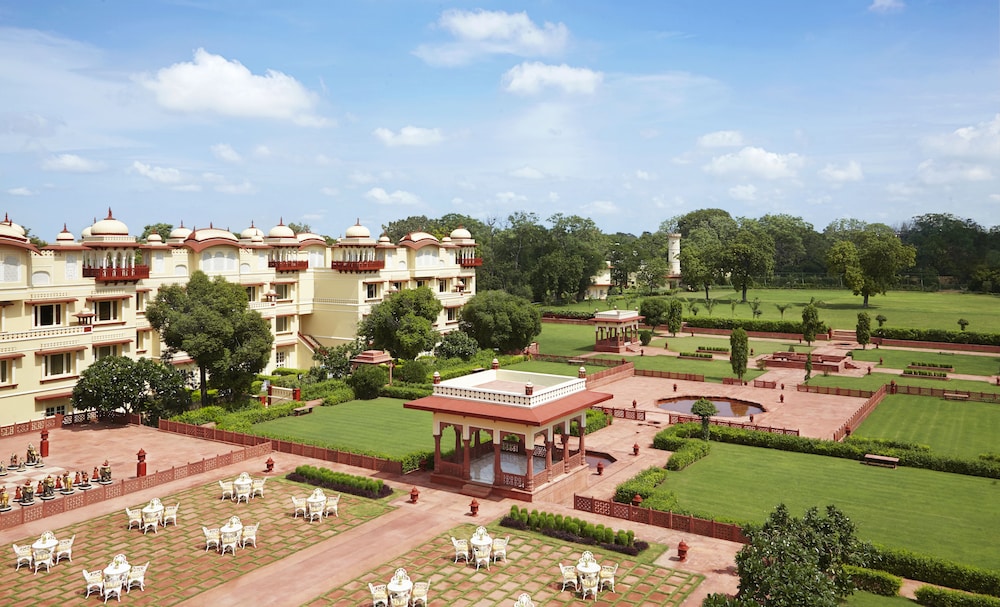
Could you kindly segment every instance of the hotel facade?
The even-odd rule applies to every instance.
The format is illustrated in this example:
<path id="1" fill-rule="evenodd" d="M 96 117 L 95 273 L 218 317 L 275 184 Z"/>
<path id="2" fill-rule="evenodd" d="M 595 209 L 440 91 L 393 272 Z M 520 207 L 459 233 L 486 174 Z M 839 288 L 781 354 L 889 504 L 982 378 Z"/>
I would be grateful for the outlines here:
<path id="1" fill-rule="evenodd" d="M 457 329 L 459 309 L 475 294 L 476 269 L 482 262 L 470 233 L 461 227 L 442 239 L 417 231 L 392 244 L 386 235 L 376 239 L 359 223 L 348 228 L 332 245 L 315 233 L 295 233 L 281 221 L 266 233 L 252 224 L 238 235 L 220 228 L 175 228 L 166 240 L 154 233 L 141 243 L 109 209 L 107 217 L 83 229 L 78 239 L 65 227 L 52 244 L 38 248 L 25 235 L 25 230 L 6 216 L 0 229 L 0 426 L 73 411 L 70 394 L 78 378 L 89 365 L 106 356 L 159 359 L 164 346 L 144 315 L 162 285 L 185 284 L 192 273 L 199 270 L 245 287 L 250 307 L 270 322 L 274 340 L 266 371 L 279 367 L 305 368 L 313 365 L 314 350 L 353 341 L 359 322 L 387 296 L 404 289 L 429 286 L 444 306 L 434 326 L 442 333 Z M 193 362 L 182 354 L 170 363 L 190 367 Z"/>

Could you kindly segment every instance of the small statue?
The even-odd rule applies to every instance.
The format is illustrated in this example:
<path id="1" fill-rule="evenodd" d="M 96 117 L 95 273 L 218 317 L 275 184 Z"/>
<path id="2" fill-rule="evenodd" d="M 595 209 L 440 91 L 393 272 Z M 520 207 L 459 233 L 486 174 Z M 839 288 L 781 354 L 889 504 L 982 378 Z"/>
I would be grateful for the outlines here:
<path id="1" fill-rule="evenodd" d="M 35 491 L 31 483 L 30 479 L 26 479 L 21 491 L 22 495 L 22 502 L 29 503 L 33 501 L 35 493 Z"/>
<path id="2" fill-rule="evenodd" d="M 63 490 L 66 492 L 73 492 L 73 480 L 67 471 L 63 476 Z"/>
<path id="3" fill-rule="evenodd" d="M 82 472 L 78 471 L 75 473 L 74 484 L 80 484 L 81 480 L 81 473 Z"/>
<path id="4" fill-rule="evenodd" d="M 100 482 L 103 483 L 111 482 L 111 467 L 106 459 L 100 469 Z"/>
<path id="5" fill-rule="evenodd" d="M 9 464 L 10 467 L 12 467 L 16 468 L 18 465 L 18 457 L 16 453 L 12 453 L 10 457 Z"/>
<path id="6" fill-rule="evenodd" d="M 26 457 L 26 461 L 28 465 L 32 465 L 37 462 L 38 454 L 35 448 L 32 443 L 29 443 L 27 449 Z"/>
<path id="7" fill-rule="evenodd" d="M 0 509 L 10 509 L 10 497 L 5 486 L 2 487 L 0 487 Z"/>
<path id="8" fill-rule="evenodd" d="M 0 462 L 0 476 L 8 474 L 7 473 L 7 466 L 2 462 Z"/>
<path id="9" fill-rule="evenodd" d="M 97 466 L 95 466 L 92 473 L 91 478 L 95 479 L 95 482 L 100 480 L 100 475 L 99 470 Z"/>
<path id="10" fill-rule="evenodd" d="M 64 477 L 56 475 L 55 480 L 55 490 L 60 491 L 63 489 L 62 478 Z"/>
<path id="11" fill-rule="evenodd" d="M 52 476 L 48 475 L 44 480 L 43 491 L 42 495 L 45 497 L 50 497 L 54 496 L 55 488 L 55 482 Z"/>
<path id="12" fill-rule="evenodd" d="M 84 471 L 77 473 L 82 476 L 82 482 L 78 484 L 86 485 L 89 485 L 89 479 L 88 474 Z"/>
<path id="13" fill-rule="evenodd" d="M 43 480 L 39 480 L 36 487 L 35 494 L 39 496 L 40 498 L 43 494 L 44 496 L 45 486 Z"/>
<path id="14" fill-rule="evenodd" d="M 22 501 L 22 490 L 20 485 L 17 485 L 15 491 L 15 501 L 19 502 Z"/>

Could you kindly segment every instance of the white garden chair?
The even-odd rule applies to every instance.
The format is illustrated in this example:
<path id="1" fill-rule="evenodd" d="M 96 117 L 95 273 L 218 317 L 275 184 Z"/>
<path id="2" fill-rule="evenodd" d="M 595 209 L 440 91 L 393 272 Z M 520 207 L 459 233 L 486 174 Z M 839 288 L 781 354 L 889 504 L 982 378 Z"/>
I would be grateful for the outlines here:
<path id="1" fill-rule="evenodd" d="M 252 486 L 251 497 L 262 496 L 263 498 L 264 494 L 265 483 L 267 478 L 262 478 L 258 479 L 252 479 Z"/>
<path id="2" fill-rule="evenodd" d="M 562 586 L 561 590 L 565 590 L 568 585 L 572 584 L 575 591 L 578 589 L 578 581 L 576 568 L 571 565 L 563 565 L 560 563 L 559 565 L 561 573 L 561 580 Z"/>
<path id="3" fill-rule="evenodd" d="M 496 562 L 498 558 L 502 556 L 505 563 L 507 559 L 506 549 L 509 542 L 510 537 L 509 535 L 504 538 L 494 538 L 492 545 L 492 557 L 494 562 Z"/>
<path id="4" fill-rule="evenodd" d="M 220 553 L 224 555 L 227 550 L 231 550 L 234 556 L 240 540 L 240 531 L 226 531 L 220 533 Z"/>
<path id="5" fill-rule="evenodd" d="M 411 590 L 410 603 L 411 607 L 415 607 L 418 603 L 426 607 L 428 603 L 428 599 L 430 584 L 429 582 L 416 582 Z"/>
<path id="6" fill-rule="evenodd" d="M 598 575 L 595 573 L 582 576 L 580 581 L 581 589 L 580 587 L 582 599 L 587 599 L 588 594 L 592 595 L 596 602 L 597 592 L 599 584 Z"/>
<path id="7" fill-rule="evenodd" d="M 451 540 L 455 550 L 455 557 L 454 561 L 456 564 L 459 558 L 463 558 L 468 564 L 469 560 L 469 545 L 468 540 L 462 539 L 458 539 L 452 536 Z"/>
<path id="8" fill-rule="evenodd" d="M 102 591 L 104 598 L 104 604 L 113 594 L 119 603 L 120 601 L 120 594 L 126 581 L 128 572 L 121 572 L 123 573 L 105 576 Z"/>
<path id="9" fill-rule="evenodd" d="M 179 509 L 179 503 L 172 506 L 168 506 L 164 508 L 162 519 L 162 525 L 165 527 L 169 521 L 172 521 L 176 527 L 177 525 L 177 517 Z"/>
<path id="10" fill-rule="evenodd" d="M 490 551 L 489 547 L 480 547 L 476 546 L 473 548 L 474 552 L 474 557 L 477 570 L 483 565 L 485 565 L 489 571 L 491 558 L 490 557 Z"/>
<path id="11" fill-rule="evenodd" d="M 54 565 L 53 556 L 53 551 L 50 549 L 38 549 L 32 551 L 32 556 L 34 571 L 35 575 L 43 564 L 47 572 L 50 571 L 50 567 Z"/>
<path id="12" fill-rule="evenodd" d="M 55 562 L 57 562 L 64 556 L 68 557 L 71 563 L 72 561 L 72 549 L 75 538 L 75 533 L 70 539 L 59 540 L 56 550 L 55 558 Z"/>
<path id="13" fill-rule="evenodd" d="M 250 525 L 246 525 L 242 528 L 240 543 L 241 547 L 245 548 L 247 543 L 251 543 L 256 549 L 256 538 L 260 523 Z"/>
<path id="14" fill-rule="evenodd" d="M 373 607 L 388 607 L 388 592 L 385 584 L 374 585 L 370 583 L 368 583 L 372 599 Z"/>
<path id="15" fill-rule="evenodd" d="M 17 559 L 16 566 L 16 571 L 23 564 L 28 565 L 30 569 L 32 566 L 32 558 L 33 552 L 30 545 L 21 545 L 13 544 L 13 549 Z"/>
<path id="16" fill-rule="evenodd" d="M 134 524 L 141 528 L 143 523 L 142 514 L 140 509 L 132 510 L 127 507 L 126 506 L 125 510 L 128 517 L 128 527 L 130 530 L 133 524 Z"/>
<path id="17" fill-rule="evenodd" d="M 154 533 L 157 533 L 157 529 L 160 522 L 159 514 L 155 512 L 147 512 L 143 511 L 141 515 L 142 519 L 142 527 L 144 535 L 150 528 L 154 530 Z"/>
<path id="18" fill-rule="evenodd" d="M 125 583 L 125 589 L 128 594 L 132 586 L 138 585 L 141 591 L 144 591 L 144 577 L 149 565 L 149 561 L 143 565 L 139 566 L 132 566 L 128 573 Z"/>
<path id="19" fill-rule="evenodd" d="M 210 548 L 214 547 L 218 549 L 220 545 L 221 534 L 219 528 L 210 529 L 203 526 L 203 532 L 206 543 L 206 553 Z"/>
<path id="20" fill-rule="evenodd" d="M 294 507 L 294 516 L 292 517 L 297 517 L 298 513 L 301 512 L 305 518 L 307 515 L 307 502 L 305 498 L 298 498 L 294 497 L 290 497 Z"/>
<path id="21" fill-rule="evenodd" d="M 522 593 L 517 599 L 513 605 L 513 607 L 535 607 L 535 605 L 531 599 L 530 595 L 526 593 Z"/>
<path id="22" fill-rule="evenodd" d="M 615 592 L 615 575 L 619 566 L 617 563 L 613 565 L 602 565 L 601 570 L 599 573 L 599 589 L 603 589 L 610 583 L 612 593 Z"/>
<path id="23" fill-rule="evenodd" d="M 317 518 L 322 521 L 325 513 L 327 500 L 320 501 L 308 501 L 308 508 L 307 517 L 310 522 Z"/>
<path id="24" fill-rule="evenodd" d="M 226 499 L 227 497 L 232 500 L 234 497 L 234 489 L 232 481 L 224 481 L 220 480 L 219 483 L 222 493 L 221 499 Z"/>
<path id="25" fill-rule="evenodd" d="M 245 501 L 249 503 L 251 495 L 252 489 L 252 484 L 242 484 L 235 490 L 235 500 L 238 504 L 241 501 Z"/>
<path id="26" fill-rule="evenodd" d="M 341 495 L 339 492 L 336 496 L 332 497 L 328 497 L 324 511 L 325 515 L 328 516 L 332 510 L 335 516 L 339 518 L 339 512 L 338 508 Z"/>
<path id="27" fill-rule="evenodd" d="M 86 588 L 87 593 L 85 597 L 89 597 L 90 592 L 96 591 L 100 594 L 103 594 L 103 586 L 104 578 L 103 571 L 101 570 L 88 571 L 84 568 L 83 573 L 87 585 Z"/>

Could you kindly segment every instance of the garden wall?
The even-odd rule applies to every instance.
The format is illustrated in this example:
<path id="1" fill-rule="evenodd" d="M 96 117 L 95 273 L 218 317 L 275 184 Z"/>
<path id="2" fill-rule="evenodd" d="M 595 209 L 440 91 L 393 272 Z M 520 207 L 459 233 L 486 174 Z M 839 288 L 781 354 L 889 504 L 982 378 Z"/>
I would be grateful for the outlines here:
<path id="1" fill-rule="evenodd" d="M 761 331 L 746 331 L 748 337 L 755 338 L 799 340 L 802 344 L 802 335 L 797 333 L 759 332 Z M 730 329 L 691 327 L 685 326 L 681 331 L 693 334 L 703 334 L 728 336 L 732 333 Z M 830 338 L 827 333 L 818 333 L 815 337 L 815 341 L 826 341 Z"/>
<path id="2" fill-rule="evenodd" d="M 574 494 L 574 509 L 580 511 L 622 519 L 719 539 L 742 543 L 748 543 L 747 539 L 738 525 L 717 522 L 696 517 L 649 509 L 591 497 L 586 497 Z"/>
<path id="3" fill-rule="evenodd" d="M 36 498 L 35 503 L 29 506 L 19 506 L 12 510 L 0 514 L 0 529 L 9 529 L 28 522 L 59 514 L 75 509 L 144 490 L 187 477 L 266 455 L 271 452 L 271 444 L 267 442 L 222 454 L 196 462 L 174 467 L 141 477 L 129 478 L 105 485 L 95 484 L 88 490 L 78 490 L 66 496 L 57 493 L 56 499 L 44 501 Z"/>
<path id="4" fill-rule="evenodd" d="M 871 343 L 878 345 L 901 347 L 935 349 L 953 351 L 996 353 L 1000 354 L 1000 346 L 995 346 L 979 344 L 946 343 L 940 342 L 917 341 L 909 340 L 889 339 L 878 337 L 871 337 Z"/>

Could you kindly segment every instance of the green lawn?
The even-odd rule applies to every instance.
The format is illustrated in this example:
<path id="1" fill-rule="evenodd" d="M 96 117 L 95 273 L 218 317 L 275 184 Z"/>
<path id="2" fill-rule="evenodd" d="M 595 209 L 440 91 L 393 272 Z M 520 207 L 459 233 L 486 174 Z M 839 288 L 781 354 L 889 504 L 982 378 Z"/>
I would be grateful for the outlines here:
<path id="1" fill-rule="evenodd" d="M 847 607 L 901 607 L 918 605 L 915 601 L 901 596 L 887 597 L 861 591 L 855 591 L 843 604 Z"/>
<path id="2" fill-rule="evenodd" d="M 536 339 L 540 352 L 545 354 L 575 357 L 580 355 L 594 352 L 594 329 L 588 325 L 583 325 L 543 322 L 541 334 Z"/>
<path id="3" fill-rule="evenodd" d="M 503 369 L 508 370 L 577 377 L 578 370 L 581 365 L 562 362 L 535 360 L 531 360 L 503 367 Z M 608 369 L 609 367 L 594 365 L 589 365 L 583 364 L 588 375 Z"/>
<path id="4" fill-rule="evenodd" d="M 730 341 L 728 336 L 688 335 L 682 334 L 675 337 L 669 335 L 661 337 L 654 338 L 646 352 L 654 353 L 664 348 L 665 343 L 669 351 L 678 352 L 686 352 L 693 351 L 702 346 L 730 348 Z M 800 343 L 796 340 L 771 340 L 749 339 L 747 345 L 753 350 L 755 355 L 766 354 L 780 351 L 787 352 L 792 347 L 794 351 L 803 353 L 811 351 L 815 348 Z"/>
<path id="5" fill-rule="evenodd" d="M 813 298 L 824 303 L 819 308 L 820 319 L 835 328 L 854 330 L 857 323 L 857 312 L 868 311 L 871 316 L 873 328 L 877 327 L 874 318 L 881 313 L 887 318 L 887 327 L 913 327 L 958 330 L 958 318 L 966 318 L 969 322 L 968 330 L 987 333 L 1000 332 L 1000 314 L 995 313 L 1000 299 L 993 295 L 947 292 L 890 291 L 887 295 L 877 295 L 870 298 L 868 310 L 861 308 L 862 298 L 854 295 L 848 290 L 802 289 L 750 289 L 748 299 L 760 298 L 761 320 L 782 320 L 781 315 L 775 304 L 792 304 L 784 315 L 784 320 L 801 320 L 802 307 Z M 728 288 L 720 287 L 710 290 L 710 297 L 718 301 L 711 316 L 728 318 L 732 317 L 750 319 L 754 316 L 748 304 L 737 303 L 741 295 Z M 574 304 L 566 308 L 593 312 L 595 307 L 604 310 L 614 307 L 633 309 L 641 304 L 641 297 L 629 297 L 603 301 L 587 301 Z M 704 300 L 704 291 L 678 294 L 681 298 Z M 702 303 L 698 316 L 705 316 L 709 313 Z M 733 300 L 737 302 L 735 308 L 730 307 Z M 685 306 L 685 316 L 691 315 Z"/>
<path id="6" fill-rule="evenodd" d="M 878 349 L 852 350 L 852 356 L 856 361 L 877 362 L 882 359 L 882 366 L 898 369 L 904 369 L 913 362 L 953 365 L 955 373 L 971 375 L 991 376 L 997 374 L 1000 369 L 1000 357 L 996 356 L 960 354 L 930 350 L 922 351 L 898 350 L 884 347 Z"/>
<path id="7" fill-rule="evenodd" d="M 826 386 L 835 386 L 866 390 L 876 390 L 881 386 L 893 381 L 900 385 L 990 393 L 1000 393 L 1000 386 L 984 381 L 956 379 L 943 380 L 914 378 L 876 372 L 860 377 L 852 377 L 833 374 L 829 375 L 814 375 L 809 381 L 809 385 Z"/>
<path id="8" fill-rule="evenodd" d="M 934 453 L 964 458 L 975 458 L 986 452 L 1000 452 L 1000 445 L 996 442 L 1000 433 L 1000 406 L 991 403 L 947 401 L 943 399 L 896 394 L 886 397 L 875 410 L 854 433 L 855 436 L 890 439 L 928 445 Z"/>
<path id="9" fill-rule="evenodd" d="M 672 356 L 644 356 L 630 358 L 629 361 L 634 363 L 637 369 L 665 371 L 704 375 L 706 381 L 710 382 L 721 383 L 724 377 L 735 377 L 729 360 L 700 360 L 682 359 Z M 751 380 L 763 374 L 763 372 L 752 367 L 752 362 L 744 375 L 744 380 Z"/>
<path id="10" fill-rule="evenodd" d="M 433 451 L 432 416 L 430 412 L 405 409 L 403 400 L 386 398 L 364 401 L 352 401 L 334 406 L 315 407 L 310 415 L 285 417 L 253 425 L 254 434 L 296 440 L 302 442 L 358 452 L 377 453 L 400 457 L 417 451 Z M 442 435 L 442 448 L 455 444 L 453 431 L 450 425 Z M 443 435 L 451 432 L 450 438 Z"/>
<path id="11" fill-rule="evenodd" d="M 1000 509 L 989 506 L 1000 500 L 1000 487 L 997 480 L 902 467 L 897 469 L 867 466 L 851 460 L 712 442 L 712 454 L 681 471 L 669 474 L 663 487 L 677 494 L 681 508 L 726 519 L 762 522 L 777 504 L 784 502 L 798 516 L 809 507 L 835 504 L 856 522 L 859 538 L 981 567 L 1000 569 L 1000 555 L 990 530 L 1000 528 Z"/>

